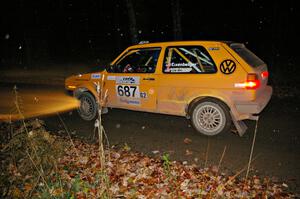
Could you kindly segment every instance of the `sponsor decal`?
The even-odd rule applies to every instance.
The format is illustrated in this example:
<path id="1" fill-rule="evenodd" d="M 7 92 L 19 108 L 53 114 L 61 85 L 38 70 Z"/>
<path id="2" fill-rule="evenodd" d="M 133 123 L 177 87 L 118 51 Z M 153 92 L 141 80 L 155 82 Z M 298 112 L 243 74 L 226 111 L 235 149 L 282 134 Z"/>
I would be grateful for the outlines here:
<path id="1" fill-rule="evenodd" d="M 129 99 L 125 98 L 120 98 L 120 103 L 124 103 L 130 105 L 140 105 L 140 100 Z"/>
<path id="2" fill-rule="evenodd" d="M 148 97 L 146 92 L 140 92 L 140 98 L 147 98 Z"/>
<path id="3" fill-rule="evenodd" d="M 91 79 L 100 79 L 101 78 L 101 74 L 91 74 Z"/>
<path id="4" fill-rule="evenodd" d="M 187 73 L 192 71 L 192 68 L 171 68 L 167 71 L 165 72 L 179 73 Z"/>
<path id="5" fill-rule="evenodd" d="M 171 63 L 171 67 L 194 67 L 197 65 L 194 63 Z"/>
<path id="6" fill-rule="evenodd" d="M 188 62 L 190 63 L 172 63 L 167 65 L 165 70 L 164 71 L 164 72 L 179 73 L 188 73 L 192 71 L 193 69 L 197 71 L 197 72 L 201 72 L 202 71 L 198 68 L 196 63 Z"/>
<path id="7" fill-rule="evenodd" d="M 236 65 L 234 61 L 227 59 L 229 60 L 224 60 L 220 65 L 220 69 L 222 73 L 228 75 L 228 74 L 232 74 L 235 70 L 236 69 Z"/>
<path id="8" fill-rule="evenodd" d="M 219 47 L 212 47 L 208 48 L 208 50 L 212 51 L 219 50 Z"/>
<path id="9" fill-rule="evenodd" d="M 148 93 L 151 95 L 155 94 L 154 93 L 154 89 L 149 89 Z"/>
<path id="10" fill-rule="evenodd" d="M 116 79 L 116 83 L 119 84 L 140 84 L 140 77 L 136 76 L 117 76 Z"/>
<path id="11" fill-rule="evenodd" d="M 107 80 L 116 80 L 116 76 L 107 76 Z"/>

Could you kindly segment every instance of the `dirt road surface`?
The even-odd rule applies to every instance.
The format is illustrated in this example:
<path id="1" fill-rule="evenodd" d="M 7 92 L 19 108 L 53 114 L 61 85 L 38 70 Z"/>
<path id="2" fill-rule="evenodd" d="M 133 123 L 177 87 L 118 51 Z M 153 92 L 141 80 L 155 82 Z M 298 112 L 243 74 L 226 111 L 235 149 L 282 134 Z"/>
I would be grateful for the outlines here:
<path id="1" fill-rule="evenodd" d="M 247 165 L 255 126 L 255 121 L 247 121 L 248 129 L 247 133 L 242 137 L 230 132 L 212 137 L 203 136 L 195 131 L 191 126 L 190 121 L 182 117 L 131 111 L 118 109 L 109 109 L 109 113 L 103 116 L 103 124 L 107 134 L 110 145 L 116 145 L 121 147 L 127 144 L 132 150 L 137 151 L 153 156 L 160 156 L 165 153 L 169 153 L 172 160 L 181 161 L 187 161 L 188 164 L 195 164 L 201 166 L 199 167 L 218 165 L 225 147 L 226 147 L 225 155 L 221 164 L 220 171 L 228 174 L 232 174 L 237 172 Z M 273 97 L 264 111 L 260 114 L 260 118 L 258 122 L 258 129 L 254 152 L 255 159 L 251 167 L 250 175 L 256 175 L 269 176 L 272 180 L 286 183 L 290 189 L 298 193 L 300 188 L 300 98 L 283 98 Z M 88 138 L 93 136 L 94 126 L 94 121 L 88 122 L 84 121 L 80 118 L 75 110 L 59 113 L 70 132 L 76 136 Z M 47 128 L 51 131 L 55 132 L 65 129 L 56 113 L 50 115 L 38 117 L 45 121 Z M 32 92 L 32 90 L 42 89 L 63 92 L 63 88 L 58 86 L 33 86 L 21 85 L 17 87 L 23 92 Z M 2 84 L 0 87 L 0 96 L 7 96 L 12 94 L 11 90 L 13 86 L 10 84 Z M 6 110 L 0 104 L 0 113 Z M 192 141 L 188 144 L 183 141 L 187 138 Z M 246 173 L 242 173 L 240 177 L 244 177 Z"/>

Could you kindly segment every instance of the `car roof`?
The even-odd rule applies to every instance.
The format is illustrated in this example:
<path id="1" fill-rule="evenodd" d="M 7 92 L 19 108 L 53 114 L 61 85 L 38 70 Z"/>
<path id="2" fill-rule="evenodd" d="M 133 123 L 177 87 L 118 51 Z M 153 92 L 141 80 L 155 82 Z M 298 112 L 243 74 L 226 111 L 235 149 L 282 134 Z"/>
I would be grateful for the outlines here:
<path id="1" fill-rule="evenodd" d="M 225 41 L 207 40 L 191 40 L 189 41 L 175 41 L 159 42 L 155 42 L 147 43 L 143 42 L 143 43 L 130 46 L 129 48 L 133 48 L 150 47 L 168 46 L 171 45 L 195 45 L 201 43 L 212 44 L 216 44 L 221 43 L 230 44 L 234 42 L 229 41 Z"/>

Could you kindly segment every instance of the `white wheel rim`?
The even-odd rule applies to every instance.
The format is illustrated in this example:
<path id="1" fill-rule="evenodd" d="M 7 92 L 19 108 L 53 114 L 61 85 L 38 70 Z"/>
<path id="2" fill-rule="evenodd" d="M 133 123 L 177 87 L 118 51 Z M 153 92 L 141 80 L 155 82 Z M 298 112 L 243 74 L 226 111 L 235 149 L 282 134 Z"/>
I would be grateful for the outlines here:
<path id="1" fill-rule="evenodd" d="M 90 98 L 84 96 L 84 98 L 83 96 L 80 100 L 81 104 L 80 102 L 80 113 L 85 116 L 90 116 L 88 115 L 92 114 L 93 110 L 93 104 Z"/>
<path id="2" fill-rule="evenodd" d="M 224 117 L 224 113 L 219 109 L 215 106 L 207 104 L 199 107 L 196 111 L 194 117 L 195 117 L 196 125 L 199 129 L 207 133 L 214 134 L 216 134 L 220 132 L 224 126 L 225 124 Z"/>

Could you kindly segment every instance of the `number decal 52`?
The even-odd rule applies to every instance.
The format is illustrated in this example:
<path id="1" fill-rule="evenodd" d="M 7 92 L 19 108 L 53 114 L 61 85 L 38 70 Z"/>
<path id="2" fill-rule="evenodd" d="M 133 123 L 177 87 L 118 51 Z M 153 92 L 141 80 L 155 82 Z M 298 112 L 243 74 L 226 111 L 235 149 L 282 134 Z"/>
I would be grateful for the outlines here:
<path id="1" fill-rule="evenodd" d="M 116 85 L 116 92 L 117 96 L 122 97 L 141 98 L 140 97 L 139 86 L 120 85 Z"/>

